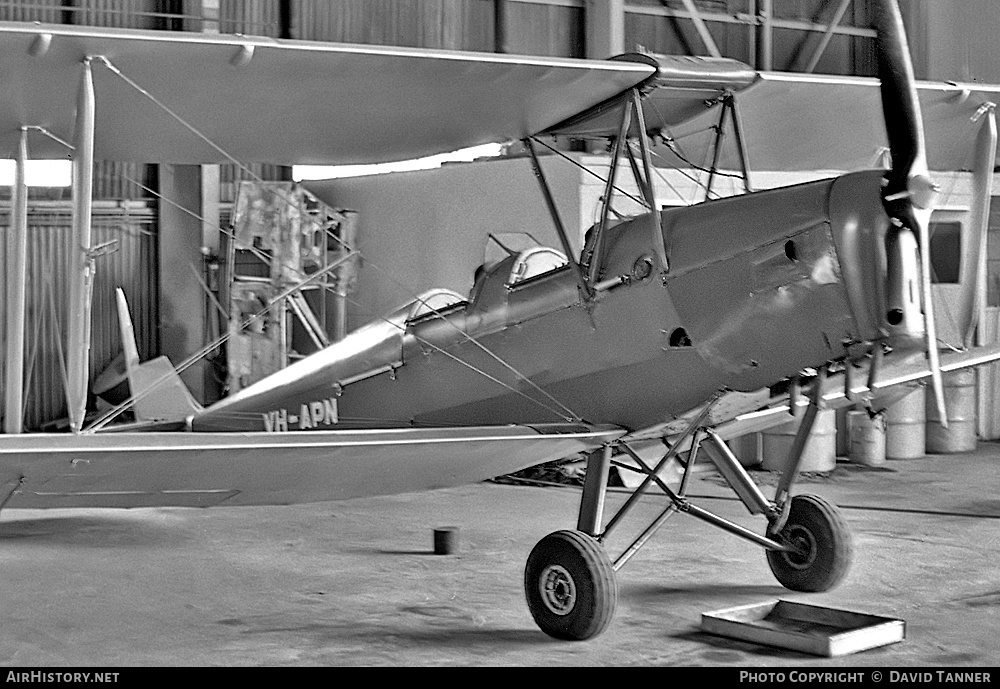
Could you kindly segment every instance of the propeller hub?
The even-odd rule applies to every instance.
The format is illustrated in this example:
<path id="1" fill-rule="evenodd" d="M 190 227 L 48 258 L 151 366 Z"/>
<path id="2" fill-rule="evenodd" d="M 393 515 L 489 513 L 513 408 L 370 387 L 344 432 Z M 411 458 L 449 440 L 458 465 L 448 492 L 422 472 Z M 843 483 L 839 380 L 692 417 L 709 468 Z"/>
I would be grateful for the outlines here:
<path id="1" fill-rule="evenodd" d="M 933 209 L 937 199 L 940 188 L 929 176 L 922 174 L 916 174 L 909 177 L 908 184 L 908 195 L 914 207 L 921 209 Z"/>

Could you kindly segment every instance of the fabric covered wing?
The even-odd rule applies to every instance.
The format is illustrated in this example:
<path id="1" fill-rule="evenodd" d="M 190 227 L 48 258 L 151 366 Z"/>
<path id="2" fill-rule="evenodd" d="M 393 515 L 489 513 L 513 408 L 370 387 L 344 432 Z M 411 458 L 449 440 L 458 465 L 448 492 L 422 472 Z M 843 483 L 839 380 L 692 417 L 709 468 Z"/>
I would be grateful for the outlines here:
<path id="1" fill-rule="evenodd" d="M 737 94 L 750 170 L 760 171 L 847 171 L 881 166 L 881 152 L 888 146 L 877 79 L 781 73 L 761 73 L 754 84 Z M 1000 101 L 1000 86 L 984 84 L 917 83 L 926 136 L 928 163 L 931 170 L 970 170 L 973 162 L 973 143 L 980 124 L 972 119 L 984 103 Z M 717 112 L 704 112 L 687 122 L 666 129 L 663 133 L 674 138 L 687 159 L 699 162 L 710 158 L 712 127 L 718 122 Z M 720 153 L 720 168 L 740 169 L 736 148 L 730 136 Z M 683 164 L 662 144 L 656 151 L 675 164 Z"/>
<path id="2" fill-rule="evenodd" d="M 75 104 L 84 58 L 102 55 L 126 77 L 238 161 L 287 164 L 339 164 L 395 161 L 523 137 L 544 129 L 643 81 L 654 69 L 636 63 L 543 58 L 169 32 L 159 32 L 0 22 L 0 157 L 12 157 L 21 126 L 42 127 L 65 141 L 72 141 Z M 96 98 L 96 158 L 143 162 L 194 163 L 224 162 L 227 158 L 98 59 L 92 61 Z M 32 133 L 29 154 L 35 158 L 66 157 L 67 148 L 41 133 Z"/>
<path id="3" fill-rule="evenodd" d="M 692 56 L 645 54 L 626 54 L 613 59 L 649 64 L 657 70 L 644 84 L 643 114 L 648 130 L 653 131 L 683 123 L 703 113 L 726 93 L 740 91 L 755 83 L 757 72 L 745 64 L 733 59 Z M 622 94 L 552 127 L 546 132 L 554 135 L 565 136 L 606 138 L 618 135 L 623 103 L 629 98 L 629 94 Z M 630 132 L 636 136 L 637 131 L 634 121 Z"/>
<path id="4" fill-rule="evenodd" d="M 290 504 L 419 491 L 472 483 L 592 449 L 619 437 L 623 432 L 609 427 L 544 427 L 505 426 L 497 427 L 228 434 L 166 433 L 116 433 L 92 435 L 8 435 L 0 445 L 0 493 L 13 493 L 4 507 L 38 508 L 188 506 Z"/>

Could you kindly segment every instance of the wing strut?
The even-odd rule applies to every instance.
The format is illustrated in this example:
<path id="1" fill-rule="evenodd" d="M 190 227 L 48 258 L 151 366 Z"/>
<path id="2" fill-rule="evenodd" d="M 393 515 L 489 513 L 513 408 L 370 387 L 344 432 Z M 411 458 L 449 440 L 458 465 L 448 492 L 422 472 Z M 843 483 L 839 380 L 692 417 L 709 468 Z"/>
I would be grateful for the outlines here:
<path id="1" fill-rule="evenodd" d="M 67 350 L 68 366 L 67 398 L 71 429 L 75 434 L 81 431 L 86 410 L 89 369 L 91 315 L 91 295 L 93 283 L 94 263 L 90 250 L 91 246 L 92 193 L 94 154 L 95 96 L 90 58 L 83 62 L 77 102 L 72 169 L 73 199 L 70 267 L 69 272 L 68 336 Z"/>
<path id="2" fill-rule="evenodd" d="M 21 433 L 23 413 L 24 341 L 27 248 L 27 188 L 25 174 L 27 155 L 27 128 L 22 126 L 15 171 L 15 180 L 11 230 L 8 234 L 7 259 L 9 270 L 7 288 L 8 301 L 6 325 L 7 339 L 5 407 L 5 432 L 10 433 Z"/>
<path id="3" fill-rule="evenodd" d="M 977 324 L 981 325 L 985 307 L 986 272 L 987 254 L 986 248 L 989 223 L 989 210 L 992 187 L 993 170 L 997 147 L 996 104 L 986 102 L 977 113 L 975 119 L 982 119 L 975 145 L 975 161 L 973 167 L 973 195 L 970 225 L 971 241 L 963 243 L 962 272 L 962 300 L 959 312 L 964 348 L 972 347 Z M 975 344 L 983 345 L 986 341 L 980 336 Z"/>
<path id="4" fill-rule="evenodd" d="M 751 185 L 746 144 L 743 137 L 741 116 L 735 96 L 732 92 L 727 92 L 721 99 L 721 107 L 713 143 L 713 157 L 705 190 L 705 201 L 710 200 L 715 176 L 718 174 L 718 164 L 724 139 L 727 114 L 732 122 L 734 136 L 744 184 L 744 190 L 747 194 L 753 191 Z"/>
<path id="5" fill-rule="evenodd" d="M 604 239 L 612 206 L 612 194 L 617 188 L 615 184 L 618 165 L 623 156 L 627 158 L 635 182 L 640 192 L 641 199 L 631 198 L 648 206 L 652 248 L 661 273 L 668 271 L 668 262 L 662 233 L 660 207 L 655 198 L 651 152 L 647 138 L 646 124 L 641 103 L 641 94 L 638 89 L 632 89 L 630 97 L 623 99 L 622 113 L 618 133 L 613 143 L 608 176 L 605 182 L 600 221 L 592 236 L 588 236 L 581 262 L 586 269 L 588 284 L 601 289 L 599 281 L 603 255 Z M 634 123 L 637 132 L 641 161 L 637 159 L 627 139 Z"/>
<path id="6" fill-rule="evenodd" d="M 596 284 L 599 278 L 604 235 L 607 227 L 609 213 L 611 208 L 611 198 L 614 191 L 619 160 L 627 143 L 627 135 L 631 124 L 632 104 L 630 100 L 623 103 L 623 113 L 618 135 L 613 144 L 609 171 L 604 190 L 600 221 L 595 235 L 584 251 L 582 262 L 587 266 L 589 284 Z"/>
<path id="7" fill-rule="evenodd" d="M 652 175 L 653 169 L 644 116 L 638 89 L 632 89 L 632 105 L 634 110 L 638 128 L 638 134 L 644 174 L 644 180 L 637 174 L 636 181 L 641 184 L 645 183 L 645 191 L 644 195 L 651 212 L 651 222 L 652 244 L 659 265 L 660 271 L 665 273 L 668 269 L 668 262 L 666 256 L 662 230 L 660 208 L 656 201 Z"/>
<path id="8" fill-rule="evenodd" d="M 540 165 L 534 146 L 532 136 L 523 140 L 530 156 L 534 173 L 539 182 L 546 203 L 565 253 L 576 277 L 582 298 L 588 303 L 593 299 L 593 291 L 582 268 L 570 243 L 564 226 L 555 204 L 555 200 Z"/>

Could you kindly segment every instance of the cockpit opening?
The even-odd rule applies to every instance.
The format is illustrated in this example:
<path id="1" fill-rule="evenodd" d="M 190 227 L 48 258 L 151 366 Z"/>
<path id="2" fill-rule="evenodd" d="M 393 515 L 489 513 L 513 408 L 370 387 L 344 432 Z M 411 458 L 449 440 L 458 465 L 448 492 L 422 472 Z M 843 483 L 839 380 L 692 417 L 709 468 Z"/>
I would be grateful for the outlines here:
<path id="1" fill-rule="evenodd" d="M 467 300 L 457 292 L 443 288 L 437 288 L 422 294 L 413 302 L 406 320 L 407 324 L 422 320 L 431 315 L 442 315 L 467 304 Z"/>

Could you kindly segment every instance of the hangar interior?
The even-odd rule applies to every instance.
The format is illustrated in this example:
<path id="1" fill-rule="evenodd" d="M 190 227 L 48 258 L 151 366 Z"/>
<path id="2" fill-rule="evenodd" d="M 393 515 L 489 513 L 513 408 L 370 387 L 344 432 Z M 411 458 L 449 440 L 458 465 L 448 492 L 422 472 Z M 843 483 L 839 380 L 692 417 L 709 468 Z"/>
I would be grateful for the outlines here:
<path id="1" fill-rule="evenodd" d="M 1 0 L 0 20 L 226 34 L 546 56 L 602 58 L 630 51 L 734 58 L 762 71 L 874 76 L 872 9 L 866 0 L 347 0 Z M 209 403 L 387 312 L 433 286 L 467 294 L 492 236 L 527 232 L 543 246 L 560 246 L 527 158 L 515 145 L 502 156 L 427 170 L 362 176 L 307 183 L 301 208 L 323 206 L 346 241 L 359 247 L 364 260 L 330 278 L 300 304 L 291 299 L 280 320 L 280 336 L 263 345 L 247 335 L 185 370 L 181 376 L 199 402 Z M 251 251 L 229 236 L 255 232 L 247 213 L 240 214 L 240 194 L 263 194 L 260 182 L 289 184 L 294 170 L 278 165 L 153 165 L 100 160 L 95 163 L 95 243 L 108 248 L 98 259 L 94 288 L 90 374 L 92 412 L 109 403 L 99 397 L 120 383 L 121 350 L 114 290 L 121 286 L 129 296 L 141 359 L 163 356 L 182 362 L 226 331 L 241 300 L 248 309 L 263 297 Z M 63 378 L 66 271 L 71 201 L 67 187 L 32 186 L 29 194 L 28 301 L 26 309 L 24 397 L 19 421 L 4 410 L 6 432 L 64 429 L 67 414 Z M 959 13 L 934 0 L 916 0 L 902 4 L 917 79 L 1000 83 L 991 29 L 1000 11 L 990 0 L 967 0 Z M 576 250 L 595 219 L 603 184 L 593 174 L 608 165 L 606 153 L 569 141 L 542 162 Z M 944 196 L 935 215 L 935 298 L 946 339 L 971 191 L 968 173 L 938 173 Z M 1000 202 L 993 196 L 989 218 L 987 319 L 980 327 L 987 342 L 1000 337 Z M 704 199 L 704 172 L 696 167 L 662 168 L 654 186 L 661 206 L 680 206 Z M 991 368 L 977 374 L 974 435 L 984 439 L 1000 438 L 1000 423 L 994 406 L 1000 382 Z M 835 167 L 793 172 L 753 168 L 755 189 L 830 176 Z M 717 196 L 743 193 L 740 181 L 729 175 L 716 181 Z M 9 238 L 10 186 L 0 188 L 0 220 Z M 755 121 L 748 112 L 748 126 L 780 130 L 780 122 Z M 743 452 L 760 455 L 762 441 L 753 438 Z M 339 249 L 324 246 L 320 263 L 333 260 Z M 303 90 L 322 75 L 301 75 Z M 9 239 L 4 244 L 4 266 L 10 267 Z M 8 353 L 11 328 L 6 327 L 2 349 Z M 901 424 L 924 412 L 904 411 Z M 277 251 L 294 231 L 274 240 Z M 10 317 L 5 291 L 1 318 Z"/>
<path id="2" fill-rule="evenodd" d="M 999 448 L 1000 426 L 1000 234 L 995 101 L 1000 97 L 996 0 L 902 1 L 840 0 L 0 0 L 0 336 L 2 537 L 7 578 L 0 658 L 10 664 L 489 664 L 847 665 L 854 661 L 773 642 L 775 630 L 816 639 L 864 620 L 890 623 L 893 633 L 849 651 L 861 665 L 995 662 Z M 337 139 L 363 162 L 396 162 L 416 141 L 482 143 L 513 120 L 502 143 L 434 164 L 329 171 L 290 165 L 333 157 Z M 726 612 L 739 628 L 750 610 L 766 637 L 715 631 L 707 620 Z M 659 544 L 651 536 L 674 514 L 696 517 Z M 628 621 L 590 644 L 610 625 L 618 606 Z M 810 600 L 760 603 L 762 597 L 802 595 Z M 539 462 L 561 480 L 536 480 Z M 124 425 L 101 428 L 128 406 Z M 155 393 L 132 399 L 128 384 Z"/>

